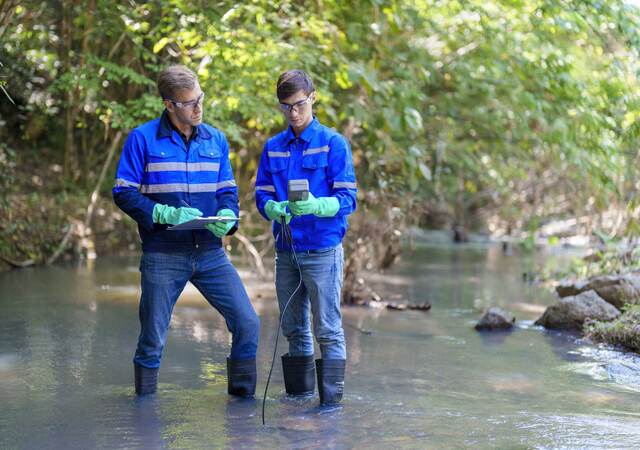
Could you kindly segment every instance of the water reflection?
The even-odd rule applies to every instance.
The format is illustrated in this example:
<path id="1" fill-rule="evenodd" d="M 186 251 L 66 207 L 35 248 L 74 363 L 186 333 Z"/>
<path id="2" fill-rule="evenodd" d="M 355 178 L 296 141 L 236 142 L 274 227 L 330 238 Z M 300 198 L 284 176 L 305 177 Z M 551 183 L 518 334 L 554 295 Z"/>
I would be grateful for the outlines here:
<path id="1" fill-rule="evenodd" d="M 152 395 L 139 398 L 135 398 L 132 402 L 132 435 L 128 441 L 131 447 L 140 448 L 152 448 L 159 449 L 166 448 L 165 441 L 163 437 L 164 424 L 160 418 L 158 400 L 157 395 Z"/>
<path id="2" fill-rule="evenodd" d="M 260 407 L 260 403 L 254 399 L 226 398 L 225 419 L 226 422 L 225 429 L 226 436 L 229 448 L 256 448 L 260 446 L 260 434 L 255 432 L 259 427 L 258 419 Z"/>

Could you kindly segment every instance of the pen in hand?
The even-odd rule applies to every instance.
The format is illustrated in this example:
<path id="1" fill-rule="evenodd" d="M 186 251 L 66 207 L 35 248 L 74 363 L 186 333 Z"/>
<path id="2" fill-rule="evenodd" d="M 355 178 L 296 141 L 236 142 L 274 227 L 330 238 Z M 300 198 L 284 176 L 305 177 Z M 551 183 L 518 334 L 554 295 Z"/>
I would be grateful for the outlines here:
<path id="1" fill-rule="evenodd" d="M 181 202 L 183 205 L 184 206 L 188 208 L 195 209 L 193 208 L 183 199 L 182 198 Z"/>
<path id="2" fill-rule="evenodd" d="M 184 199 L 181 199 L 181 202 L 183 206 L 194 209 L 196 208 L 192 208 Z"/>

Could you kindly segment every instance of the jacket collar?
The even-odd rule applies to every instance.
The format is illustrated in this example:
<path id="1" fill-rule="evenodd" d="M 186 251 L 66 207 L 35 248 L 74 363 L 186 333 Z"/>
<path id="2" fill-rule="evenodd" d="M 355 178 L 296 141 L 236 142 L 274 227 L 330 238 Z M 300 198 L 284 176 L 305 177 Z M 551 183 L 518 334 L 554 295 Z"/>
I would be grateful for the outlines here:
<path id="1" fill-rule="evenodd" d="M 161 115 L 159 124 L 157 132 L 157 138 L 171 137 L 174 129 L 177 132 L 179 132 L 174 126 L 168 116 L 166 108 Z M 202 124 L 194 127 L 194 140 L 207 139 L 212 137 L 208 130 Z"/>
<path id="2" fill-rule="evenodd" d="M 302 140 L 309 143 L 314 135 L 316 130 L 319 125 L 317 118 L 313 115 L 313 120 L 302 132 L 299 137 Z M 296 138 L 295 134 L 291 126 L 289 126 L 286 132 L 285 137 L 286 142 L 290 142 Z"/>

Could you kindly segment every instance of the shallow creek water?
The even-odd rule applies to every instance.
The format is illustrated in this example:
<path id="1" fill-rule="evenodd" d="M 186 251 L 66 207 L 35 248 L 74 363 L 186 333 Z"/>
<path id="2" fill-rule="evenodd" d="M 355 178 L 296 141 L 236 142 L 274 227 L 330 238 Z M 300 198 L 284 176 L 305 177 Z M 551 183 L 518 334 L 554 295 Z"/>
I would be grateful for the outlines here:
<path id="1" fill-rule="evenodd" d="M 267 425 L 263 428 L 260 418 L 262 396 L 272 354 L 278 316 L 272 289 L 254 286 L 250 289 L 262 322 L 257 400 L 243 402 L 226 396 L 225 359 L 230 343 L 223 319 L 192 289 L 187 289 L 175 309 L 162 366 L 158 395 L 137 400 L 133 394 L 131 361 L 138 332 L 137 304 L 139 293 L 138 258 L 106 257 L 89 264 L 33 269 L 0 273 L 0 448 L 463 448 L 640 448 L 640 358 L 586 343 L 569 334 L 545 331 L 532 323 L 554 299 L 551 293 L 521 280 L 529 262 L 519 256 L 504 256 L 498 247 L 479 245 L 454 246 L 422 242 L 387 274 L 369 278 L 369 283 L 388 299 L 418 303 L 429 301 L 433 306 L 430 312 L 343 308 L 349 355 L 344 406 L 333 410 L 318 409 L 317 398 L 300 401 L 285 399 L 280 365 L 277 361 L 266 404 Z M 517 329 L 507 333 L 478 333 L 472 328 L 484 306 L 499 305 L 517 315 Z M 286 351 L 281 339 L 280 354 Z"/>

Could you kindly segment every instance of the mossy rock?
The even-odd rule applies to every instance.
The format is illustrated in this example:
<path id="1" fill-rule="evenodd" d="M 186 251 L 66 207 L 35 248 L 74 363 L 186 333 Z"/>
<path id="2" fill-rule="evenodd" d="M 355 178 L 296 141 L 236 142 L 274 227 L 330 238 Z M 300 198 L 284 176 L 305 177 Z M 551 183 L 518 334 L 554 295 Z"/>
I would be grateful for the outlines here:
<path id="1" fill-rule="evenodd" d="M 640 353 L 640 305 L 629 305 L 619 318 L 612 322 L 590 321 L 585 322 L 584 331 L 586 337 L 594 342 L 605 343 L 612 345 L 621 346 L 629 350 Z"/>

